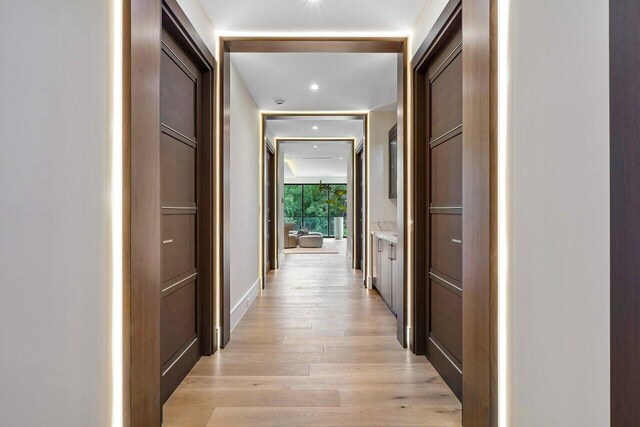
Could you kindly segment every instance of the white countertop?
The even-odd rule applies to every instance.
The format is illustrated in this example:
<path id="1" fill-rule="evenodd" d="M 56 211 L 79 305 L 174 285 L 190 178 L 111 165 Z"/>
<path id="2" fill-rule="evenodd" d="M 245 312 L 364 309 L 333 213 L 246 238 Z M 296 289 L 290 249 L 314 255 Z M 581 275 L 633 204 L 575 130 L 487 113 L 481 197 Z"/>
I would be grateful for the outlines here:
<path id="1" fill-rule="evenodd" d="M 378 230 L 380 231 L 371 231 L 371 233 L 374 237 L 382 239 L 397 244 L 398 242 L 397 232 L 393 231 L 384 231 Z"/>

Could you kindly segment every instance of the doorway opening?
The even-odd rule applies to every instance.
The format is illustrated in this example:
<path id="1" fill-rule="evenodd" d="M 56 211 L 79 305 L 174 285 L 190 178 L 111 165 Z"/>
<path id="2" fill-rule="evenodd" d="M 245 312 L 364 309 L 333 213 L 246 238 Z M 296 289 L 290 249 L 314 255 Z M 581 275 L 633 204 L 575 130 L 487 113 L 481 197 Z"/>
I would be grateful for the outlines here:
<path id="1" fill-rule="evenodd" d="M 336 194 L 331 185 L 346 184 L 348 213 L 339 215 L 328 205 L 319 218 L 309 218 L 310 211 L 286 224 L 294 231 L 308 232 L 309 225 L 320 228 L 310 232 L 322 234 L 317 240 L 333 237 L 334 222 L 341 217 L 346 234 L 346 252 L 351 268 L 359 267 L 363 273 L 362 282 L 370 289 L 374 289 L 372 241 L 369 213 L 370 193 L 367 177 L 369 154 L 366 135 L 377 120 L 368 121 L 371 113 L 389 116 L 379 126 L 378 133 L 384 134 L 384 153 L 380 161 L 387 156 L 388 134 L 392 127 L 397 127 L 397 163 L 393 169 L 398 179 L 398 198 L 393 200 L 393 211 L 376 219 L 375 224 L 391 224 L 397 234 L 395 281 L 401 289 L 404 284 L 404 195 L 402 189 L 404 179 L 405 97 L 407 70 L 406 56 L 407 40 L 403 38 L 307 38 L 221 37 L 220 42 L 221 78 L 221 133 L 223 169 L 228 169 L 233 158 L 231 142 L 234 117 L 229 121 L 225 119 L 233 108 L 234 98 L 231 94 L 233 78 L 245 80 L 247 91 L 262 111 L 260 142 L 260 193 L 259 267 L 261 288 L 265 287 L 268 273 L 281 265 L 289 232 L 284 233 L 285 218 L 283 210 L 284 179 L 274 186 L 267 173 L 271 153 L 276 164 L 276 183 L 284 161 L 278 146 L 297 139 L 302 143 L 311 139 L 350 140 L 349 178 L 337 183 L 327 179 L 309 184 L 323 185 L 328 194 L 327 201 Z M 221 345 L 225 347 L 231 338 L 231 331 L 242 317 L 236 310 L 246 312 L 247 308 L 259 295 L 252 291 L 238 301 L 239 293 L 233 291 L 228 260 L 221 262 L 220 312 Z M 354 107 L 350 94 L 372 78 L 367 79 L 367 73 L 373 75 L 380 72 L 391 80 L 386 89 L 374 88 L 364 104 L 368 108 L 350 109 L 341 106 Z M 224 230 L 231 230 L 236 216 L 229 208 L 237 191 L 229 191 L 228 183 L 223 183 L 222 217 L 230 219 L 231 226 L 221 230 L 221 245 L 233 246 L 234 239 Z M 326 133 L 324 127 L 340 119 L 362 120 L 360 136 L 349 132 Z M 397 335 L 402 344 L 406 345 L 405 291 L 399 299 Z M 332 80 L 322 82 L 323 78 L 339 79 L 341 68 L 350 83 L 341 90 L 335 88 Z M 281 133 L 270 131 L 271 126 L 309 127 L 304 132 L 296 131 Z M 391 193 L 387 187 L 389 181 L 386 170 L 381 176 L 380 193 L 386 200 Z M 307 81 L 298 83 L 296 90 L 305 94 L 287 93 L 288 88 L 280 83 L 301 80 L 301 74 Z M 336 92 L 323 103 L 321 94 L 332 89 Z M 355 180 L 359 178 L 361 197 L 355 198 Z M 265 95 L 267 88 L 279 88 L 284 95 L 280 96 L 275 92 Z M 361 149 L 359 170 L 355 165 L 356 151 Z M 314 247 L 312 235 L 301 239 Z M 221 253 L 237 252 L 222 247 Z M 319 120 L 320 124 L 311 125 L 310 120 Z M 356 200 L 361 204 L 355 212 Z M 230 193 L 230 201 L 224 198 Z M 310 67 L 308 76 L 304 71 Z"/>

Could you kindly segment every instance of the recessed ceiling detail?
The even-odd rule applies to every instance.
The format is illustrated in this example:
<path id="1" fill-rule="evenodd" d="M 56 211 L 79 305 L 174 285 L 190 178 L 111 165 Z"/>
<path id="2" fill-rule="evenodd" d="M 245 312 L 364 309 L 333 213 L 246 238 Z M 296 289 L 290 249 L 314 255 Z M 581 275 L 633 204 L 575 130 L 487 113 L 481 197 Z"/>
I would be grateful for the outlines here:
<path id="1" fill-rule="evenodd" d="M 261 110 L 274 110 L 274 104 L 274 99 L 286 99 L 286 106 L 275 108 L 290 111 L 369 111 L 394 110 L 397 96 L 397 54 L 389 53 L 231 53 L 231 59 L 255 101 Z"/>
<path id="2" fill-rule="evenodd" d="M 356 138 L 359 142 L 364 136 L 364 130 L 363 121 L 355 119 L 347 120 L 342 120 L 330 119 L 326 117 L 322 118 L 320 130 L 314 130 L 311 124 L 321 119 L 317 117 L 309 117 L 309 118 L 290 120 L 269 120 L 267 124 L 267 135 L 272 139 L 276 137 L 281 138 Z"/>
<path id="3" fill-rule="evenodd" d="M 200 0 L 216 29 L 219 33 L 258 32 L 284 33 L 289 32 L 357 32 L 409 34 L 428 0 L 315 0 Z"/>
<path id="4" fill-rule="evenodd" d="M 345 178 L 347 174 L 347 164 L 352 148 L 351 141 L 286 141 L 280 143 L 279 148 L 283 152 L 285 161 L 285 178 L 305 178 L 336 177 Z"/>

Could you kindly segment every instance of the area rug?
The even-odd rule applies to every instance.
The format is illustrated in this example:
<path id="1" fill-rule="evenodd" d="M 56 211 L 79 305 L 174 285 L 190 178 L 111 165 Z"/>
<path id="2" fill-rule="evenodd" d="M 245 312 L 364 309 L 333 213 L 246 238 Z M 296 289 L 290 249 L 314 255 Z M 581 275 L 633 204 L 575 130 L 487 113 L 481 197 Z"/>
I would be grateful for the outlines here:
<path id="1" fill-rule="evenodd" d="M 323 243 L 323 247 L 319 248 L 303 248 L 299 247 L 286 249 L 284 250 L 285 254 L 340 254 L 334 242 L 330 240 L 325 239 Z"/>

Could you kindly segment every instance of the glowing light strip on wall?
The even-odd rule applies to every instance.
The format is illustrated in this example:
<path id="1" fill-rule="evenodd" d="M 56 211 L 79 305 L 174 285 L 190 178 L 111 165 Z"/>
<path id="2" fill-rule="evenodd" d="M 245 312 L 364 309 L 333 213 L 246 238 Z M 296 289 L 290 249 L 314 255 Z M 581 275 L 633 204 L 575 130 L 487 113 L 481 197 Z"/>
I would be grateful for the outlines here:
<path id="1" fill-rule="evenodd" d="M 111 118 L 112 122 L 111 135 L 111 175 L 110 179 L 111 191 L 111 289 L 111 416 L 111 427 L 119 427 L 123 425 L 124 415 L 123 410 L 124 406 L 123 335 L 123 0 L 113 0 L 112 54 L 112 83 Z"/>
<path id="2" fill-rule="evenodd" d="M 260 244 L 258 249 L 259 267 L 258 276 L 261 283 L 261 288 L 260 292 L 265 285 L 266 279 L 265 274 L 265 247 L 264 236 L 266 216 L 265 217 L 264 201 L 267 196 L 264 191 L 265 181 L 265 167 L 264 162 L 266 153 L 265 126 L 264 114 L 258 113 L 259 118 L 260 147 L 258 151 L 259 159 L 259 189 L 258 193 L 259 197 L 258 205 L 260 214 L 259 215 L 260 221 L 257 240 Z"/>
<path id="3" fill-rule="evenodd" d="M 215 181 L 217 185 L 215 203 L 215 254 L 214 258 L 215 272 L 214 288 L 216 301 L 215 308 L 216 312 L 215 321 L 215 332 L 217 335 L 217 340 L 216 347 L 220 349 L 222 340 L 222 329 L 221 331 L 223 306 L 222 297 L 222 288 L 224 285 L 221 280 L 222 274 L 222 267 L 221 262 L 222 254 L 222 242 L 221 238 L 223 221 L 222 202 L 223 185 L 219 181 L 223 167 L 222 156 L 222 136 L 220 132 L 215 132 L 216 161 L 215 170 L 217 175 Z M 215 86 L 216 112 L 222 111 L 222 106 L 220 97 L 222 82 L 222 71 L 220 65 L 216 70 L 216 82 Z M 220 114 L 215 114 L 216 128 L 217 130 L 221 129 L 221 125 Z M 220 39 L 218 39 L 216 44 L 220 55 L 224 51 L 220 45 Z"/>
<path id="4" fill-rule="evenodd" d="M 365 120 L 366 120 L 365 141 L 364 139 L 366 179 L 365 183 L 366 191 L 366 224 L 365 229 L 366 243 L 365 247 L 367 256 L 365 257 L 366 263 L 366 272 L 365 277 L 367 288 L 372 290 L 372 262 L 371 258 L 373 257 L 371 239 L 370 216 L 370 148 L 369 144 L 370 138 L 370 117 L 368 111 Z"/>
<path id="5" fill-rule="evenodd" d="M 507 181 L 508 131 L 508 98 L 509 76 L 508 72 L 509 56 L 509 45 L 508 41 L 509 29 L 509 16 L 510 0 L 499 0 L 498 5 L 498 143 L 498 169 L 497 173 L 498 189 L 498 307 L 498 426 L 503 427 L 510 425 L 508 402 L 509 389 L 508 378 L 509 373 L 508 358 L 508 341 L 509 337 L 508 324 L 508 276 L 509 272 L 508 245 L 508 215 L 507 208 L 508 204 Z"/>
<path id="6" fill-rule="evenodd" d="M 405 266 L 406 276 L 405 281 L 407 284 L 406 306 L 407 314 L 406 322 L 407 326 L 405 334 L 407 346 L 411 346 L 411 337 L 414 329 L 413 320 L 414 290 L 413 265 L 413 241 L 414 237 L 413 226 L 413 176 L 412 172 L 413 156 L 413 122 L 412 75 L 409 54 L 405 48 L 404 55 L 406 75 L 406 85 L 404 89 L 405 105 L 404 115 L 406 126 L 404 130 L 404 139 L 405 149 L 404 166 L 403 173 L 405 178 L 405 185 L 403 189 L 405 202 L 404 223 L 406 232 L 405 237 Z"/>

